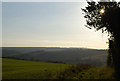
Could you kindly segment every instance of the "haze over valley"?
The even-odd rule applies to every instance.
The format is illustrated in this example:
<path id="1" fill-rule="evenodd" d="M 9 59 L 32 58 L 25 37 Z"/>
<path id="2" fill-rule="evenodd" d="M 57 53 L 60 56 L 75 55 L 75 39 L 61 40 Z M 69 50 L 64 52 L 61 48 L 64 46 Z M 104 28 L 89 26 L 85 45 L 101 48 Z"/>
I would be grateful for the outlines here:
<path id="1" fill-rule="evenodd" d="M 39 61 L 50 62 L 62 63 L 73 64 L 81 64 L 79 63 L 92 64 L 98 66 L 102 66 L 106 64 L 107 55 L 107 51 L 105 50 L 92 49 L 82 48 L 67 48 L 51 47 L 3 47 L 2 52 L 3 50 L 3 56 L 1 57 L 6 58 L 12 58 L 16 59 L 29 60 Z"/>

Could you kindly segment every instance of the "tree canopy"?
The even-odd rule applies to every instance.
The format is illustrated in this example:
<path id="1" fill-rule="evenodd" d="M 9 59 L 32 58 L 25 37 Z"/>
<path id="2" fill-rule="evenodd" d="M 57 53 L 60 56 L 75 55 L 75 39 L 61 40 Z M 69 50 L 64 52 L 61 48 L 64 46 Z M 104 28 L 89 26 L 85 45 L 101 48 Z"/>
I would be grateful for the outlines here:
<path id="1" fill-rule="evenodd" d="M 102 29 L 102 32 L 106 31 L 112 36 L 120 31 L 118 31 L 119 20 L 120 16 L 119 17 L 120 7 L 120 3 L 114 2 L 87 2 L 88 4 L 87 8 L 86 6 L 85 9 L 81 9 L 85 12 L 85 16 L 84 17 L 86 18 L 87 24 L 86 26 L 91 29 L 92 28 L 94 28 L 98 30 Z"/>
<path id="2" fill-rule="evenodd" d="M 108 59 L 108 63 L 113 63 L 115 70 L 115 76 L 117 81 L 120 81 L 119 77 L 120 75 L 120 29 L 119 31 L 120 27 L 120 2 L 86 2 L 88 3 L 87 7 L 84 8 L 86 9 L 81 9 L 84 11 L 87 24 L 86 26 L 91 29 L 91 28 L 95 28 L 97 30 L 103 29 L 102 30 L 103 33 L 104 31 L 108 32 L 110 36 L 109 43 L 109 57 L 110 59 Z M 110 62 L 110 60 L 111 58 L 112 60 L 112 62 Z"/>

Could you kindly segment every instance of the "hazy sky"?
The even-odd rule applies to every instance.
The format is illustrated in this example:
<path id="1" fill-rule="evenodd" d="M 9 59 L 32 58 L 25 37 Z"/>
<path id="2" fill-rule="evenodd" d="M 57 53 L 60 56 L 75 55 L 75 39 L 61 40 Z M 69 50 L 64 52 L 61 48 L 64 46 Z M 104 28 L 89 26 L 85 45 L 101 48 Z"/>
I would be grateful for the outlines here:
<path id="1" fill-rule="evenodd" d="M 97 48 L 103 49 L 107 48 L 107 43 L 106 45 L 107 39 L 106 35 L 103 35 L 103 38 L 101 31 L 99 31 L 95 32 L 95 30 L 91 30 L 87 28 L 84 26 L 86 23 L 85 18 L 84 18 L 82 13 L 81 8 L 84 8 L 86 4 L 85 2 L 3 2 L 2 5 L 2 19 L 3 29 L 2 29 L 3 39 L 2 43 L 5 48 L 6 46 L 13 47 L 32 47 L 57 47 L 78 47 Z"/>

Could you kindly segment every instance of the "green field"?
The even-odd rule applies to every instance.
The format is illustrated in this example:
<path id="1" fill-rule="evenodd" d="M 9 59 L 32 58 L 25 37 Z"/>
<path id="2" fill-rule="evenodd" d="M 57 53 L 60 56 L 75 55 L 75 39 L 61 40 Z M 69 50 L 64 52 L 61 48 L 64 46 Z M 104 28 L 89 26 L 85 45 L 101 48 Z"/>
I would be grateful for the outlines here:
<path id="1" fill-rule="evenodd" d="M 8 59 L 4 58 L 5 59 L 2 59 L 3 66 L 2 67 L 2 75 L 3 79 L 78 79 L 76 80 L 83 79 L 114 79 L 114 75 L 113 77 L 114 72 L 113 68 L 107 67 L 98 67 L 90 65 L 85 64 L 79 65 L 73 65 L 57 63 L 38 62 L 32 61 L 16 60 L 12 59 Z M 85 80 L 80 80 L 83 81 Z"/>
<path id="2" fill-rule="evenodd" d="M 3 60 L 2 58 L 2 78 L 5 79 L 51 79 L 49 78 L 55 79 L 57 75 L 59 75 L 60 72 L 65 71 L 63 70 L 71 65 L 65 64 L 57 63 L 53 63 L 42 62 L 28 61 L 20 60 L 8 59 L 4 58 Z"/>

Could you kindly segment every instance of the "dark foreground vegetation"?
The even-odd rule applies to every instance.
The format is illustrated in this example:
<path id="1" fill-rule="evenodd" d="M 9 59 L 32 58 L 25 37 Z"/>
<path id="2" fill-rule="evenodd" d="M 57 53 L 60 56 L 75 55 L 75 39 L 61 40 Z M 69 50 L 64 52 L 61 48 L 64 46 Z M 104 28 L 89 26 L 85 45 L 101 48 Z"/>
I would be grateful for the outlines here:
<path id="1" fill-rule="evenodd" d="M 3 58 L 2 60 L 3 64 L 1 65 L 3 65 L 2 74 L 3 72 L 2 77 L 4 79 L 18 79 L 16 80 L 21 79 L 49 79 L 54 80 L 52 79 L 62 80 L 66 80 L 64 79 L 71 80 L 77 80 L 84 81 L 84 79 L 114 79 L 113 75 L 114 71 L 112 68 L 106 67 L 98 67 L 88 64 L 71 65 L 69 64 L 54 63 L 40 62 L 29 61 L 19 60 Z"/>

